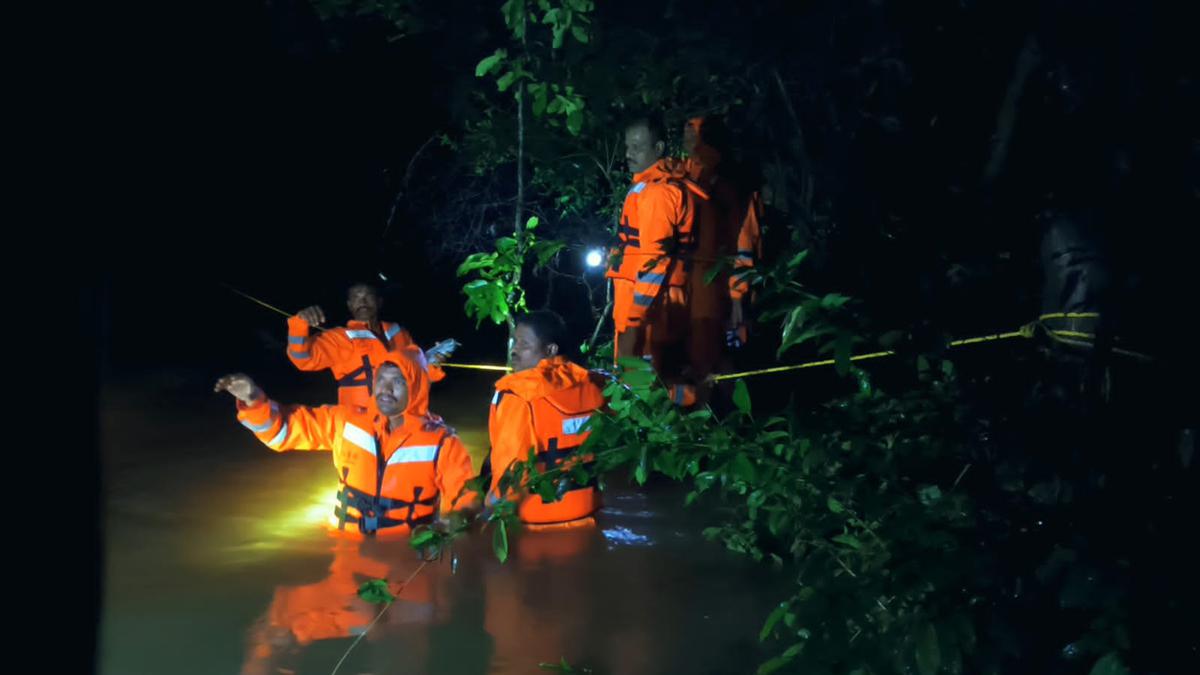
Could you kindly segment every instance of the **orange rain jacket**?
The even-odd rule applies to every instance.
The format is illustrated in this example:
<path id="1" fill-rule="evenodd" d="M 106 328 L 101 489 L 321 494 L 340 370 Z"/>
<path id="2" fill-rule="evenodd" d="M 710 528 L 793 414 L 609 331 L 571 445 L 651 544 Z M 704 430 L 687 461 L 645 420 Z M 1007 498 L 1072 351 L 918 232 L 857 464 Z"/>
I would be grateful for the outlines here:
<path id="1" fill-rule="evenodd" d="M 704 117 L 689 119 L 688 125 L 694 127 L 699 137 L 693 154 L 681 163 L 682 173 L 712 194 L 712 208 L 706 210 L 704 222 L 696 234 L 696 257 L 698 264 L 693 268 L 692 293 L 698 295 L 700 286 L 707 286 L 718 292 L 724 286 L 728 286 L 728 297 L 739 299 L 744 297 L 749 288 L 743 277 L 746 270 L 753 267 L 761 255 L 760 223 L 762 214 L 761 198 L 757 191 L 747 195 L 741 195 L 726 181 L 719 178 L 715 171 L 722 158 L 718 151 L 704 142 L 702 132 Z M 703 285 L 703 278 L 720 257 L 731 255 L 736 251 L 733 275 L 724 274 L 717 277 L 711 285 Z M 693 316 L 698 311 L 706 318 L 711 298 L 693 303 Z"/>
<path id="2" fill-rule="evenodd" d="M 351 321 L 344 327 L 331 328 L 315 336 L 310 335 L 310 325 L 297 315 L 288 318 L 288 357 L 297 368 L 304 371 L 331 369 L 339 385 L 338 404 L 345 406 L 351 406 L 363 413 L 372 407 L 373 370 L 383 361 L 386 355 L 397 353 L 414 344 L 408 331 L 393 322 L 380 322 L 385 335 L 378 336 L 371 331 L 365 322 Z M 420 361 L 428 372 L 430 380 L 435 382 L 445 378 L 441 366 L 425 364 L 423 354 Z"/>
<path id="3" fill-rule="evenodd" d="M 762 249 L 760 225 L 763 213 L 763 205 L 760 192 L 756 191 L 749 196 L 744 212 L 741 216 L 741 225 L 738 231 L 737 244 L 737 256 L 734 263 L 735 272 L 730 279 L 730 296 L 735 299 L 742 299 L 749 292 L 749 284 L 745 278 L 746 272 L 754 267 L 757 261 L 761 259 Z"/>
<path id="4" fill-rule="evenodd" d="M 539 470 L 560 465 L 572 451 L 582 445 L 590 432 L 581 429 L 593 413 L 603 408 L 602 380 L 599 376 L 557 355 L 539 362 L 534 368 L 510 374 L 497 381 L 489 416 L 489 431 L 491 443 L 492 494 L 498 497 L 499 481 L 511 464 L 526 459 L 530 450 L 535 449 Z M 558 501 L 547 503 L 536 493 L 523 496 L 518 506 L 518 514 L 525 523 L 560 523 L 587 517 L 600 507 L 600 496 L 594 485 L 576 486 L 565 478 Z"/>
<path id="5" fill-rule="evenodd" d="M 266 445 L 276 451 L 301 450 L 331 450 L 341 486 L 335 511 L 339 529 L 366 535 L 407 533 L 414 525 L 432 522 L 439 507 L 443 513 L 471 504 L 476 497 L 463 489 L 466 481 L 474 475 L 467 450 L 456 434 L 428 412 L 429 381 L 419 359 L 420 350 L 411 346 L 404 351 L 383 356 L 383 361 L 399 365 L 408 384 L 409 402 L 399 428 L 393 428 L 371 401 L 371 409 L 363 413 L 344 406 L 282 406 L 266 398 L 248 405 L 238 401 L 238 419 Z"/>
<path id="6" fill-rule="evenodd" d="M 661 160 L 649 168 L 633 176 L 633 184 L 625 198 L 618 233 L 621 245 L 612 253 L 620 259 L 619 265 L 610 267 L 606 276 L 614 280 L 614 321 L 617 332 L 652 323 L 646 319 L 657 299 L 660 303 L 686 304 L 686 293 L 663 293 L 664 289 L 686 289 L 690 271 L 693 243 L 693 228 L 697 211 L 696 200 L 708 200 L 708 194 L 691 180 L 678 172 L 671 161 Z"/>

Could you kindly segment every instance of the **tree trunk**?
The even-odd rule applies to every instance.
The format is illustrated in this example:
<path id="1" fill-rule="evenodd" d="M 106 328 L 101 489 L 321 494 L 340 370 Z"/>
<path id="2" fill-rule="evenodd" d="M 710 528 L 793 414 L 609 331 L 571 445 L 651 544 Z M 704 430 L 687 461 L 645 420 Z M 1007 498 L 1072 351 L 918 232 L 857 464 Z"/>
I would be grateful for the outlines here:
<path id="1" fill-rule="evenodd" d="M 1026 38 L 1017 58 L 1015 68 L 997 117 L 996 130 L 992 138 L 992 150 L 983 174 L 983 184 L 986 190 L 999 175 L 1005 162 L 1015 126 L 1017 109 L 1017 104 L 1025 88 L 1026 82 L 1041 58 L 1035 37 L 1031 32 Z"/>

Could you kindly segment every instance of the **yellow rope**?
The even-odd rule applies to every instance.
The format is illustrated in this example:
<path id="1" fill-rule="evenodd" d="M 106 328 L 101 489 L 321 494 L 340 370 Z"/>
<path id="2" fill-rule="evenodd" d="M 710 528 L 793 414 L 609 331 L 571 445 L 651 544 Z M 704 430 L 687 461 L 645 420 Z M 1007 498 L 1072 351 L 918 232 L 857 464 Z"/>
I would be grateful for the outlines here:
<path id="1" fill-rule="evenodd" d="M 1038 324 L 1042 320 L 1056 318 L 1097 318 L 1099 313 L 1058 313 L 1042 315 L 1037 322 L 1032 322 L 1023 326 L 1021 330 L 951 341 L 948 346 L 955 347 L 1014 338 L 1033 338 Z M 716 381 L 823 366 L 835 365 L 835 358 L 799 364 L 719 375 L 710 378 Z M 1089 343 L 1066 339 L 1071 337 L 1095 340 L 1094 334 L 1072 331 L 1047 330 L 1051 337 L 1061 342 L 1081 346 L 1093 346 Z M 893 355 L 895 351 L 884 351 L 849 357 L 850 362 Z M 1113 347 L 1113 352 L 1142 359 L 1151 360 L 1147 355 Z"/>
<path id="2" fill-rule="evenodd" d="M 1100 318 L 1100 312 L 1050 312 L 1038 317 L 1038 321 L 1044 321 L 1049 318 Z"/>
<path id="3" fill-rule="evenodd" d="M 989 335 L 951 341 L 948 346 L 955 347 L 1013 338 L 1032 338 L 1038 323 L 1047 319 L 1064 318 L 1098 318 L 1100 313 L 1090 312 L 1080 313 L 1053 313 L 1040 315 L 1038 322 L 1027 324 L 1017 331 Z M 836 359 L 826 359 L 805 363 L 718 375 L 710 379 L 716 381 L 832 365 L 836 364 Z M 1047 330 L 1050 335 L 1061 342 L 1079 346 L 1092 346 L 1088 343 L 1065 338 L 1079 338 L 1087 340 L 1095 340 L 1094 334 L 1075 331 L 1057 330 Z M 443 367 L 505 372 L 511 371 L 511 367 L 498 365 L 480 364 L 441 363 Z M 226 284 L 222 283 L 226 288 L 253 302 L 287 317 L 292 315 Z M 851 356 L 849 360 L 853 362 L 893 355 L 897 352 L 891 350 Z M 1152 357 L 1140 353 L 1113 347 L 1112 352 L 1150 361 Z"/>
<path id="4" fill-rule="evenodd" d="M 247 294 L 225 283 L 221 283 L 225 288 L 261 306 L 287 317 L 291 317 L 293 315 L 285 311 Z M 441 367 L 459 368 L 498 371 L 507 371 L 512 370 L 506 366 L 468 364 L 446 363 L 441 363 Z M 326 330 L 320 327 L 313 327 L 320 331 Z"/>
<path id="5" fill-rule="evenodd" d="M 459 368 L 470 369 L 496 371 L 502 371 L 506 372 L 512 369 L 506 366 L 479 364 L 441 363 L 441 367 Z"/>

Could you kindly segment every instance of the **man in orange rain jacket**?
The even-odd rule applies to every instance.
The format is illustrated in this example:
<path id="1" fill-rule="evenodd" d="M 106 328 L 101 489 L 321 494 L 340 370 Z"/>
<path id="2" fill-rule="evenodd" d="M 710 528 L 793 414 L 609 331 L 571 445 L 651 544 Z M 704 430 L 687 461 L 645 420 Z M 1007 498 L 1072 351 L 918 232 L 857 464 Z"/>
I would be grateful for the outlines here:
<path id="1" fill-rule="evenodd" d="M 691 304 L 690 359 L 694 374 L 700 379 L 712 372 L 720 362 L 723 342 L 737 347 L 747 339 L 744 306 L 749 287 L 744 275 L 761 255 L 760 231 L 761 203 L 757 192 L 746 194 L 719 171 L 723 154 L 729 147 L 727 130 L 719 120 L 696 116 L 686 123 L 683 135 L 683 149 L 688 157 L 681 163 L 684 173 L 713 196 L 702 211 L 696 238 L 696 261 L 690 279 Z M 705 277 L 720 259 L 732 257 L 734 273 L 721 272 L 709 283 L 704 282 Z"/>
<path id="2" fill-rule="evenodd" d="M 630 123 L 625 132 L 626 158 L 633 178 L 623 206 L 618 233 L 620 242 L 606 276 L 613 280 L 613 312 L 616 358 L 632 356 L 650 357 L 661 377 L 668 379 L 677 378 L 682 369 L 683 341 L 689 325 L 687 287 L 692 259 L 693 229 L 699 201 L 708 200 L 708 195 L 692 181 L 674 170 L 673 162 L 664 159 L 665 134 L 660 126 L 645 118 Z"/>
<path id="3" fill-rule="evenodd" d="M 344 406 L 352 406 L 362 413 L 370 407 L 374 371 L 387 354 L 398 352 L 414 344 L 408 331 L 397 324 L 379 320 L 382 300 L 377 290 L 368 284 L 356 284 L 348 290 L 347 305 L 353 319 L 343 328 L 331 328 L 314 336 L 310 334 L 310 326 L 319 326 L 325 322 L 325 315 L 319 306 L 308 307 L 289 319 L 287 356 L 298 369 L 305 371 L 332 370 L 339 386 L 338 403 Z M 436 383 L 445 377 L 439 365 L 444 355 L 434 354 L 426 358 L 429 378 Z"/>
<path id="4" fill-rule="evenodd" d="M 428 411 L 429 381 L 421 364 L 419 348 L 410 347 L 403 351 L 385 355 L 374 372 L 372 408 L 364 413 L 344 406 L 282 406 L 268 399 L 249 377 L 238 373 L 220 378 L 214 390 L 227 391 L 237 398 L 238 419 L 269 447 L 278 452 L 293 450 L 331 450 L 341 486 L 335 511 L 339 530 L 366 536 L 407 534 L 413 526 L 433 522 L 437 513 L 473 506 L 475 496 L 463 487 L 473 474 L 468 451 L 453 431 Z"/>
<path id="5" fill-rule="evenodd" d="M 512 464 L 526 460 L 531 449 L 535 451 L 539 469 L 560 466 L 571 452 L 583 444 L 589 432 L 581 429 L 593 413 L 603 408 L 602 378 L 560 356 L 560 345 L 566 344 L 565 325 L 557 314 L 542 311 L 517 317 L 511 354 L 513 372 L 497 381 L 489 415 L 490 461 L 493 472 L 491 498 L 509 497 L 498 493 L 500 479 Z M 601 503 L 595 484 L 577 485 L 567 477 L 559 483 L 558 500 L 547 503 L 537 494 L 513 495 L 519 499 L 518 514 L 523 522 L 536 525 L 571 523 L 587 524 Z"/>

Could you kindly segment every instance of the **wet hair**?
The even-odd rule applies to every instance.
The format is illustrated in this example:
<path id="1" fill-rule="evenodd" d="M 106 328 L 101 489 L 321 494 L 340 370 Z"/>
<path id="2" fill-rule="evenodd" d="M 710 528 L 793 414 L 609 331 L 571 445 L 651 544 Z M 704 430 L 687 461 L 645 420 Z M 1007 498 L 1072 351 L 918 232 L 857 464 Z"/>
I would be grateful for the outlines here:
<path id="1" fill-rule="evenodd" d="M 515 321 L 516 325 L 525 325 L 531 329 L 543 346 L 550 344 L 558 345 L 560 354 L 568 351 L 568 338 L 566 325 L 563 319 L 555 311 L 541 310 L 518 316 Z"/>
<path id="2" fill-rule="evenodd" d="M 626 129 L 642 126 L 648 129 L 651 137 L 652 143 L 661 141 L 666 145 L 667 139 L 667 135 L 666 128 L 660 116 L 643 113 L 630 117 L 625 126 Z"/>

